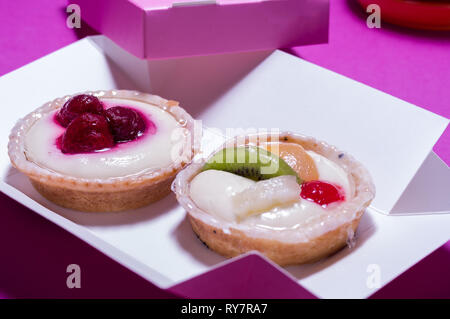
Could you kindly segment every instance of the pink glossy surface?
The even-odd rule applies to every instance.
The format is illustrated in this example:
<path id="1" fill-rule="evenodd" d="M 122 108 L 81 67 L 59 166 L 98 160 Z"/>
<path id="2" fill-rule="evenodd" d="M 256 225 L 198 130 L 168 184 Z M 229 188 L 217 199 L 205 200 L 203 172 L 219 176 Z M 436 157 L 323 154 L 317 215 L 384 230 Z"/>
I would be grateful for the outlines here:
<path id="1" fill-rule="evenodd" d="M 324 43 L 327 39 L 328 15 L 328 0 L 301 1 L 297 0 L 244 1 L 221 1 L 219 5 L 168 6 L 169 1 L 127 0 L 116 1 L 102 0 L 77 0 L 82 10 L 82 16 L 91 26 L 112 39 L 121 46 L 140 58 L 155 59 L 181 57 L 230 52 L 260 50 L 316 43 Z M 116 22 L 127 21 L 126 25 Z"/>
<path id="2" fill-rule="evenodd" d="M 5 243 L 0 250 L 0 298 L 31 297 L 163 297 L 174 296 L 169 292 L 160 290 L 65 231 L 0 193 L 0 242 Z M 413 31 L 386 26 L 379 30 L 366 28 L 359 9 L 346 0 L 332 0 L 331 11 L 330 44 L 291 49 L 290 51 L 308 60 L 447 117 L 450 116 L 448 83 L 450 83 L 450 37 L 448 33 L 442 34 Z M 76 33 L 65 26 L 65 0 L 22 1 L 0 1 L 0 76 L 93 32 L 85 25 Z M 450 243 L 447 243 L 378 292 L 374 297 L 450 297 Z M 252 276 L 247 276 L 244 287 L 231 280 L 233 268 L 219 274 L 224 280 L 219 282 L 222 293 L 211 294 L 211 289 L 201 289 L 200 282 L 175 286 L 172 292 L 182 295 L 195 293 L 199 297 L 229 297 L 234 290 L 240 298 L 244 290 L 250 297 L 305 297 L 309 295 L 301 289 L 284 281 L 285 277 L 272 272 L 263 265 L 258 266 L 258 259 L 244 260 L 243 266 L 253 263 L 259 273 L 268 276 L 267 285 L 260 286 L 252 284 Z M 84 275 L 81 289 L 68 289 L 65 282 L 67 264 L 79 263 Z M 434 149 L 448 164 L 450 161 L 450 133 L 448 129 Z M 275 285 L 275 290 L 266 289 Z"/>
<path id="3" fill-rule="evenodd" d="M 194 2 L 191 0 L 128 0 L 133 3 L 137 6 L 147 9 L 154 8 L 166 8 L 170 7 L 174 3 L 185 3 Z M 256 0 L 216 0 L 216 3 L 223 4 L 223 5 L 230 4 L 240 4 L 247 3 L 256 2 Z M 270 0 L 273 1 L 278 1 L 276 0 Z"/>

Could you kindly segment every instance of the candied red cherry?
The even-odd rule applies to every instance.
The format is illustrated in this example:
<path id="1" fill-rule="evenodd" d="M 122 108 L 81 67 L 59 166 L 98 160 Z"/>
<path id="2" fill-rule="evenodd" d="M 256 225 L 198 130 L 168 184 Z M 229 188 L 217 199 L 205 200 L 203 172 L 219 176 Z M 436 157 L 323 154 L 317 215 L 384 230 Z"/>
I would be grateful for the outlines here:
<path id="1" fill-rule="evenodd" d="M 319 205 L 325 206 L 331 203 L 339 201 L 344 199 L 344 196 L 340 192 L 338 188 L 332 184 L 320 181 L 311 181 L 302 184 L 301 189 L 301 197 L 307 200 L 313 201 Z"/>
<path id="2" fill-rule="evenodd" d="M 56 115 L 56 119 L 63 127 L 67 127 L 75 118 L 82 114 L 86 113 L 99 114 L 99 115 L 103 113 L 104 109 L 102 104 L 98 98 L 94 96 L 85 94 L 81 94 L 71 98 L 67 101 Z"/>
<path id="3" fill-rule="evenodd" d="M 138 112 L 133 109 L 126 107 L 120 106 L 116 106 L 110 108 L 105 111 L 105 115 L 108 121 L 113 135 L 116 142 L 124 142 L 133 140 L 142 135 L 145 131 L 147 127 L 146 121 L 142 117 Z M 155 128 L 154 124 L 149 120 L 149 129 L 154 130 Z"/>
<path id="4" fill-rule="evenodd" d="M 97 151 L 109 148 L 114 145 L 114 140 L 109 128 L 107 120 L 104 116 L 90 113 L 84 113 L 76 118 L 70 123 L 65 132 L 60 139 L 60 145 L 62 153 L 71 153 L 69 154 L 84 153 Z"/>

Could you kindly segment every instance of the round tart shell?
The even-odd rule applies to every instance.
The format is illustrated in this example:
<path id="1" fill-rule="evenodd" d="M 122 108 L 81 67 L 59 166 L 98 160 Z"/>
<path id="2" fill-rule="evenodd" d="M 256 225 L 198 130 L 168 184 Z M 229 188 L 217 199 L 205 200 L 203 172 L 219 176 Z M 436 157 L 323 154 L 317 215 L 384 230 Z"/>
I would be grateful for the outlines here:
<path id="1" fill-rule="evenodd" d="M 279 140 L 285 142 L 298 143 L 307 150 L 311 150 L 335 162 L 347 172 L 354 187 L 355 192 L 353 198 L 341 204 L 329 214 L 321 214 L 303 225 L 299 228 L 278 230 L 244 225 L 220 219 L 212 216 L 198 207 L 189 196 L 189 183 L 201 171 L 203 163 L 192 164 L 179 173 L 174 182 L 172 188 L 181 206 L 186 209 L 191 226 L 201 241 L 214 251 L 226 257 L 234 257 L 247 252 L 257 250 L 276 263 L 282 266 L 314 262 L 339 250 L 352 241 L 360 220 L 365 210 L 370 204 L 375 195 L 375 188 L 370 175 L 366 169 L 351 156 L 338 150 L 334 147 L 310 137 L 287 132 L 280 134 Z"/>
<path id="2" fill-rule="evenodd" d="M 198 142 L 194 135 L 194 121 L 190 115 L 174 101 L 167 100 L 155 95 L 126 90 L 110 90 L 106 91 L 89 91 L 59 98 L 42 106 L 19 121 L 11 132 L 9 139 L 8 152 L 12 165 L 20 171 L 27 175 L 35 189 L 42 195 L 51 201 L 61 206 L 72 209 L 89 212 L 107 212 L 128 210 L 145 206 L 162 198 L 170 193 L 170 186 L 177 173 L 189 163 L 198 151 Z M 25 138 L 28 131 L 33 125 L 37 121 L 45 114 L 62 107 L 67 100 L 78 94 L 89 94 L 102 98 L 114 98 L 144 102 L 160 108 L 172 115 L 182 127 L 190 132 L 190 155 L 181 161 L 159 169 L 146 171 L 134 175 L 119 177 L 90 179 L 71 176 L 50 170 L 35 163 L 27 158 L 25 147 Z"/>

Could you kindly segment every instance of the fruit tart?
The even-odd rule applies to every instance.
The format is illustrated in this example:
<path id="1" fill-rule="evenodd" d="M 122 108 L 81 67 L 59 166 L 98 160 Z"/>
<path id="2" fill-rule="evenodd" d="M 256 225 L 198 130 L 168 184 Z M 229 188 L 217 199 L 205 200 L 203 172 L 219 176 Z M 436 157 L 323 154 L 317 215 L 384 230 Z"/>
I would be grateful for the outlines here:
<path id="1" fill-rule="evenodd" d="M 193 230 L 202 242 L 214 251 L 227 257 L 233 257 L 255 249 L 282 266 L 312 262 L 329 255 L 352 242 L 361 217 L 375 195 L 375 188 L 367 170 L 350 155 L 314 138 L 290 133 L 282 133 L 274 137 L 257 135 L 234 139 L 223 146 L 205 161 L 200 163 L 193 163 L 179 173 L 172 186 L 179 202 L 186 210 Z"/>
<path id="2" fill-rule="evenodd" d="M 174 101 L 170 101 L 154 95 L 126 90 L 110 90 L 91 92 L 58 98 L 45 104 L 20 120 L 12 130 L 8 146 L 9 156 L 13 166 L 28 176 L 35 189 L 42 195 L 51 201 L 61 206 L 77 210 L 94 212 L 107 211 L 119 211 L 141 207 L 158 200 L 170 193 L 170 185 L 177 173 L 190 162 L 196 151 L 193 130 L 193 118 Z"/>

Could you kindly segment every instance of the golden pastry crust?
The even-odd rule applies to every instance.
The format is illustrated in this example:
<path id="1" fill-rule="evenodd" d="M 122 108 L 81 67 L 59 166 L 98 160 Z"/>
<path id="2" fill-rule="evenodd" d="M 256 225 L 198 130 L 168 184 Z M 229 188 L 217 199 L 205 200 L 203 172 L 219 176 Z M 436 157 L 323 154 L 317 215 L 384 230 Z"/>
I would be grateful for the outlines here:
<path id="1" fill-rule="evenodd" d="M 174 101 L 169 101 L 158 96 L 129 90 L 110 90 L 106 91 L 83 92 L 59 98 L 47 103 L 18 121 L 12 130 L 9 138 L 8 153 L 13 166 L 28 176 L 32 184 L 38 192 L 48 199 L 64 207 L 85 211 L 95 212 L 110 211 L 119 211 L 141 207 L 160 199 L 170 192 L 170 185 L 176 174 L 188 164 L 198 151 L 199 142 L 195 136 L 194 127 L 194 121 L 190 115 Z M 136 175 L 110 178 L 99 178 L 91 179 L 72 176 L 53 171 L 28 160 L 25 148 L 25 136 L 34 123 L 40 119 L 42 115 L 62 107 L 67 100 L 78 94 L 89 94 L 102 98 L 118 98 L 143 102 L 159 107 L 173 116 L 178 122 L 181 127 L 187 130 L 189 142 L 189 152 L 185 158 L 168 166 L 155 170 L 146 171 Z"/>
<path id="2" fill-rule="evenodd" d="M 221 229 L 213 226 L 199 219 L 189 215 L 189 220 L 194 231 L 197 235 L 209 248 L 226 257 L 231 258 L 247 252 L 255 250 L 260 252 L 273 261 L 281 266 L 285 266 L 313 262 L 329 255 L 339 250 L 345 246 L 349 237 L 349 233 L 356 232 L 361 217 L 357 217 L 352 221 L 342 225 L 331 231 L 311 239 L 307 242 L 287 243 L 271 239 L 251 237 L 244 231 L 231 228 L 230 233 L 226 233 Z"/>
<path id="3" fill-rule="evenodd" d="M 282 266 L 312 262 L 327 256 L 337 251 L 346 245 L 347 241 L 352 239 L 361 218 L 365 210 L 370 204 L 375 194 L 375 188 L 369 173 L 362 165 L 349 155 L 327 144 L 313 138 L 287 132 L 280 134 L 279 140 L 300 144 L 307 150 L 312 150 L 324 156 L 338 164 L 348 173 L 355 190 L 354 197 L 341 204 L 337 210 L 333 210 L 331 214 L 322 214 L 313 219 L 309 220 L 299 229 L 285 229 L 281 230 L 262 228 L 219 219 L 210 215 L 196 206 L 189 196 L 189 183 L 201 170 L 203 163 L 192 164 L 179 173 L 172 186 L 180 205 L 184 207 L 188 213 L 188 217 L 194 231 L 203 242 L 211 249 L 227 257 L 233 257 L 253 250 L 257 250 L 278 264 Z M 229 141 L 226 145 L 230 145 Z"/>
<path id="4" fill-rule="evenodd" d="M 85 191 L 77 189 L 72 189 L 58 185 L 57 186 L 41 182 L 30 177 L 30 181 L 34 187 L 41 195 L 60 206 L 81 211 L 90 212 L 114 212 L 139 208 L 159 200 L 166 196 L 170 193 L 170 186 L 175 176 L 169 176 L 156 182 L 148 183 L 147 185 L 143 184 L 125 189 L 123 188 L 116 191 L 91 191 L 93 190 Z"/>

